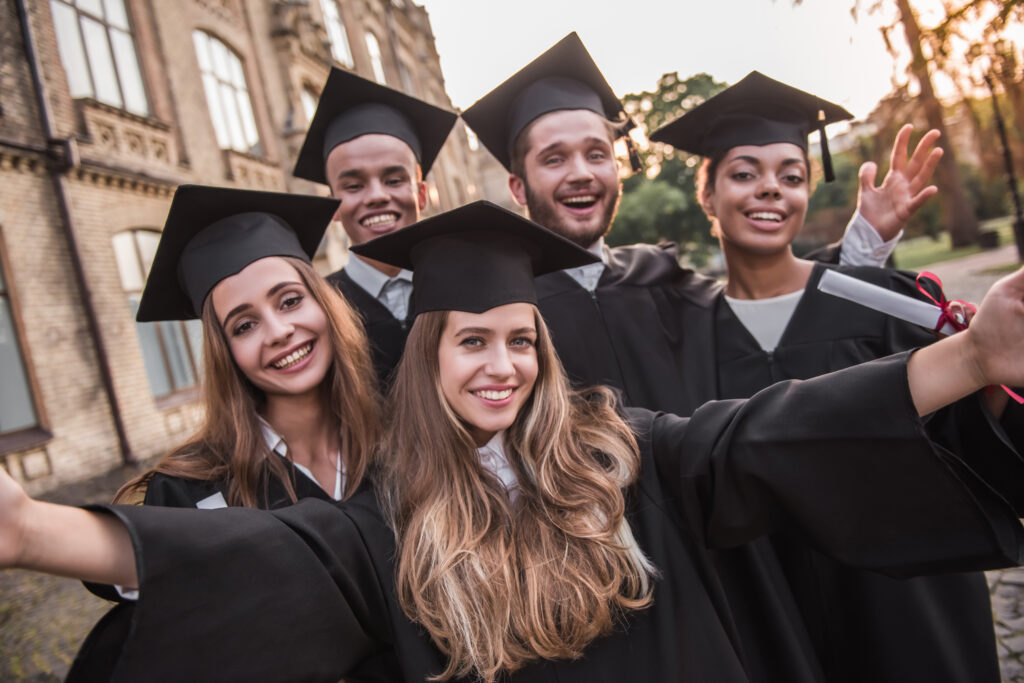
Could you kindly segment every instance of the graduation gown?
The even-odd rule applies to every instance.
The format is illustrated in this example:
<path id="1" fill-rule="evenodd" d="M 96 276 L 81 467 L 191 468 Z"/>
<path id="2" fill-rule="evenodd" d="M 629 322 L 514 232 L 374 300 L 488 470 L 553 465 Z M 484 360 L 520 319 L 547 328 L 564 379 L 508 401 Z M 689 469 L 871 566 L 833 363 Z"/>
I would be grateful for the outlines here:
<path id="1" fill-rule="evenodd" d="M 900 580 L 846 566 L 816 551 L 791 534 L 780 534 L 772 540 L 828 681 L 836 682 L 929 680 L 975 682 L 1000 680 L 988 586 L 982 573 L 956 574 Z M 779 380 L 810 378 L 907 349 L 927 345 L 936 339 L 932 332 L 822 292 L 816 288 L 825 268 L 818 264 L 775 350 L 765 353 L 719 293 L 713 297 L 716 358 L 713 365 L 717 389 L 705 399 L 747 397 Z M 912 275 L 875 268 L 839 268 L 840 271 L 909 296 L 921 297 Z M 965 401 L 935 421 L 946 420 L 946 430 L 966 435 L 987 430 L 977 401 Z"/>
<path id="2" fill-rule="evenodd" d="M 390 383 L 390 376 L 401 357 L 410 326 L 410 322 L 397 320 L 386 307 L 350 278 L 343 268 L 327 278 L 342 294 L 350 305 L 359 315 L 362 321 L 369 341 L 371 356 L 382 391 L 386 391 Z"/>
<path id="3" fill-rule="evenodd" d="M 772 670 L 754 668 L 746 661 L 709 548 L 739 544 L 784 527 L 798 530 L 810 544 L 846 562 L 899 574 L 1000 566 L 1020 562 L 1023 536 L 1016 514 L 1024 505 L 1018 491 L 997 492 L 975 473 L 986 470 L 1021 476 L 1017 453 L 997 441 L 975 444 L 976 450 L 956 453 L 929 438 L 910 401 L 904 357 L 889 358 L 824 379 L 776 385 L 749 401 L 720 402 L 702 407 L 691 420 L 634 409 L 627 411 L 642 451 L 640 480 L 627 491 L 627 514 L 638 542 L 660 571 L 650 608 L 630 614 L 616 632 L 593 642 L 579 661 L 538 661 L 504 678 L 509 681 L 715 681 L 725 683 L 816 680 L 799 662 L 779 661 Z M 140 573 L 141 597 L 133 616 L 132 630 L 115 669 L 114 681 L 247 680 L 278 681 L 337 681 L 371 655 L 392 656 L 406 681 L 421 681 L 443 669 L 441 656 L 424 631 L 401 613 L 393 588 L 394 537 L 382 520 L 371 491 L 336 506 L 313 500 L 271 512 L 234 508 L 206 511 L 134 507 L 106 507 L 129 527 Z"/>

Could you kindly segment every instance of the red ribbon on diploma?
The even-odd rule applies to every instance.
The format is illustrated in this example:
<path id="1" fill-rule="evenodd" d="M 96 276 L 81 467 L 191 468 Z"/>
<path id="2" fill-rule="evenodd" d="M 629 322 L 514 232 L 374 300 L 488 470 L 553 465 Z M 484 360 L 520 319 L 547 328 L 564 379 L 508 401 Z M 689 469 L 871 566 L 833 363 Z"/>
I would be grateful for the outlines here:
<path id="1" fill-rule="evenodd" d="M 973 313 L 977 313 L 977 308 L 974 304 L 961 300 L 947 300 L 939 277 L 933 273 L 924 270 L 916 278 L 918 290 L 939 307 L 940 312 L 934 331 L 939 331 L 947 322 L 958 331 L 966 329 L 969 323 L 960 313 L 951 312 L 952 304 L 960 304 Z M 999 385 L 1013 400 L 1020 404 L 1024 404 L 1024 398 L 1005 385 Z M 922 284 L 922 280 L 930 282 L 938 287 L 940 299 L 936 299 Z"/>

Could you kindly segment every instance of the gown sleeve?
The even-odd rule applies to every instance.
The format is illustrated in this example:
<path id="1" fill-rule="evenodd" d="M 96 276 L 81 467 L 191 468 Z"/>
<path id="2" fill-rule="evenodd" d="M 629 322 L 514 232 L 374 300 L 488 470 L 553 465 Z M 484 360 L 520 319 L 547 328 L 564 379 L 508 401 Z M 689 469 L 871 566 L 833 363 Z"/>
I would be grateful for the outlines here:
<path id="1" fill-rule="evenodd" d="M 140 580 L 140 598 L 131 617 L 130 636 L 123 645 L 111 679 L 115 681 L 236 681 L 241 680 L 336 681 L 368 659 L 390 647 L 385 595 L 364 536 L 345 507 L 308 499 L 295 505 L 272 512 L 243 508 L 226 508 L 212 511 L 131 506 L 101 508 L 118 517 L 127 527 L 133 543 Z"/>
<path id="2" fill-rule="evenodd" d="M 630 415 L 644 441 L 649 438 L 658 473 L 687 523 L 708 547 L 729 548 L 786 528 L 819 550 L 846 564 L 898 576 L 992 568 L 1021 563 L 1023 535 L 1014 508 L 1005 498 L 1004 482 L 988 480 L 979 472 L 1011 471 L 1020 464 L 1020 457 L 1009 445 L 983 439 L 985 448 L 972 443 L 943 444 L 929 438 L 932 427 L 916 416 L 906 378 L 907 352 L 809 380 L 778 383 L 745 400 L 711 402 L 698 409 L 690 420 L 667 414 Z"/>

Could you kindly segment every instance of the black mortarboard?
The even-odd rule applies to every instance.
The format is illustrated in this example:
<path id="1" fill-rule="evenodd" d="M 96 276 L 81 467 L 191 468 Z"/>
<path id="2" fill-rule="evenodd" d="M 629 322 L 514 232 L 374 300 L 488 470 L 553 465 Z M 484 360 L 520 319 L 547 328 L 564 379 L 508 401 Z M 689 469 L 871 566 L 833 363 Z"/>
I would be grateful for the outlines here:
<path id="1" fill-rule="evenodd" d="M 185 320 L 199 317 L 205 298 L 218 282 L 239 272 L 252 262 L 270 256 L 290 256 L 310 261 L 339 203 L 335 199 L 278 193 L 182 184 L 175 193 L 141 299 L 136 318 L 139 322 L 163 320 Z"/>
<path id="2" fill-rule="evenodd" d="M 579 38 L 574 31 L 463 112 L 462 117 L 484 145 L 506 169 L 510 170 L 513 145 L 518 135 L 534 120 L 544 114 L 560 110 L 583 109 L 592 111 L 611 121 L 623 123 L 623 134 L 634 125 L 626 116 L 623 107 Z M 631 149 L 631 162 L 634 155 Z"/>
<path id="3" fill-rule="evenodd" d="M 509 303 L 524 302 L 536 304 L 534 277 L 549 272 L 596 262 L 598 258 L 584 249 L 531 221 L 487 201 L 479 201 L 423 220 L 404 229 L 351 248 L 359 255 L 413 271 L 412 309 L 417 314 L 438 310 L 455 310 L 478 313 Z"/>
<path id="4" fill-rule="evenodd" d="M 807 137 L 812 130 L 819 130 L 822 161 L 826 181 L 831 181 L 834 176 L 824 128 L 826 124 L 853 118 L 852 114 L 842 107 L 753 71 L 736 84 L 722 91 L 677 119 L 663 126 L 650 135 L 650 140 L 667 143 L 691 153 L 707 156 L 741 145 L 763 145 L 780 142 L 789 142 L 808 150 Z"/>
<path id="5" fill-rule="evenodd" d="M 429 171 L 457 119 L 457 114 L 437 107 L 339 68 L 332 68 L 320 96 L 318 105 L 298 157 L 293 174 L 297 177 L 328 185 L 325 173 L 325 161 L 330 151 L 338 145 L 366 134 L 383 134 L 395 137 L 405 142 L 413 151 L 425 177 Z"/>

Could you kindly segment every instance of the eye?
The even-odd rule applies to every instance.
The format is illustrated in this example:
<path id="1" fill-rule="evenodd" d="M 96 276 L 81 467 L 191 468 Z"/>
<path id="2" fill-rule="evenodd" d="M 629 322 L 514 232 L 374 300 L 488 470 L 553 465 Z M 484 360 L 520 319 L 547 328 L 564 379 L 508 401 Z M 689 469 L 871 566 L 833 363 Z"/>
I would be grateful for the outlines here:
<path id="1" fill-rule="evenodd" d="M 255 327 L 255 323 L 250 320 L 241 320 L 232 327 L 231 334 L 234 338 L 245 334 L 250 331 Z"/>
<path id="2" fill-rule="evenodd" d="M 484 341 L 482 337 L 476 336 L 472 336 L 462 339 L 459 343 L 459 345 L 464 347 L 471 348 L 478 348 L 484 346 Z"/>
<path id="3" fill-rule="evenodd" d="M 305 297 L 301 294 L 297 293 L 291 293 L 285 295 L 281 302 L 281 308 L 286 310 L 298 307 L 302 302 Z"/>
<path id="4" fill-rule="evenodd" d="M 558 155 L 549 156 L 542 160 L 542 165 L 547 166 L 555 166 L 562 162 L 563 158 Z"/>
<path id="5" fill-rule="evenodd" d="M 363 185 L 361 183 L 349 182 L 351 183 L 346 183 L 341 186 L 341 190 L 345 192 L 356 192 L 362 189 Z"/>
<path id="6" fill-rule="evenodd" d="M 732 179 L 738 181 L 744 181 L 752 179 L 754 176 L 754 174 L 748 171 L 737 171 L 730 175 Z"/>
<path id="7" fill-rule="evenodd" d="M 789 174 L 783 177 L 783 179 L 786 183 L 793 185 L 800 185 L 804 183 L 804 177 L 799 174 Z"/>
<path id="8" fill-rule="evenodd" d="M 597 151 L 592 151 L 589 155 L 589 159 L 596 161 L 603 161 L 608 158 L 608 154 L 604 151 L 599 150 Z"/>
<path id="9" fill-rule="evenodd" d="M 510 340 L 509 345 L 516 349 L 526 349 L 531 348 L 535 345 L 535 340 L 529 337 L 523 336 Z"/>

